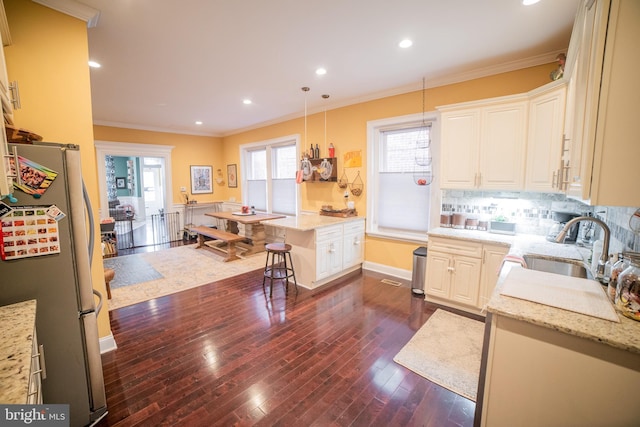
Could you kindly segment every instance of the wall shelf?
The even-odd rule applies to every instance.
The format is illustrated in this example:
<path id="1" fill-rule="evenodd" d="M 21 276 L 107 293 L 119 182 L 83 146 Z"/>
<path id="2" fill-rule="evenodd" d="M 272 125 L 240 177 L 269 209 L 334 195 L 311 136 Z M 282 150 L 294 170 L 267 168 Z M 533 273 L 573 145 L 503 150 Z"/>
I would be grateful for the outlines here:
<path id="1" fill-rule="evenodd" d="M 329 158 L 309 159 L 314 170 L 310 178 L 303 181 L 308 183 L 315 182 L 337 182 L 337 160 L 334 156 L 334 158 Z M 329 161 L 331 165 L 332 169 L 330 177 L 327 179 L 323 179 L 317 169 L 320 168 L 321 164 L 325 159 Z"/>

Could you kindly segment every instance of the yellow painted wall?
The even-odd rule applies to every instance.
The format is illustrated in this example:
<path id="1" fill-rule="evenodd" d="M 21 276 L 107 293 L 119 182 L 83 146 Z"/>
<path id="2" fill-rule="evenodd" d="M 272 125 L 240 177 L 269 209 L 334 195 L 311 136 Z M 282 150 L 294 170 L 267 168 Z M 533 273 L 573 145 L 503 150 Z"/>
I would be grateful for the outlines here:
<path id="1" fill-rule="evenodd" d="M 422 112 L 422 90 L 352 105 L 327 111 L 327 143 L 332 142 L 336 148 L 336 157 L 338 157 L 338 177 L 341 177 L 344 171 L 342 157 L 346 152 L 362 151 L 362 167 L 345 169 L 350 183 L 354 180 L 358 172 L 364 183 L 364 192 L 360 197 L 351 196 L 360 215 L 366 215 L 366 200 L 368 188 L 366 181 L 367 135 L 366 125 L 368 121 Z M 435 88 L 427 90 L 425 96 L 425 111 L 433 111 L 437 106 L 526 92 L 550 82 L 549 73 L 558 66 L 554 63 L 544 65 L 455 84 Z M 307 116 L 306 144 L 304 132 L 304 119 L 301 118 L 225 137 L 224 142 L 225 155 L 228 163 L 238 163 L 239 145 L 271 139 L 292 134 L 300 134 L 303 148 L 307 149 L 311 143 L 324 147 L 324 112 Z M 412 253 L 417 246 L 414 242 L 410 243 L 367 236 L 365 246 L 365 261 L 411 271 L 413 258 Z M 304 183 L 302 187 L 303 210 L 318 211 L 324 203 L 342 208 L 344 190 L 340 189 L 336 183 Z M 239 187 L 233 194 L 239 201 L 241 195 Z M 308 97 L 313 95 L 312 87 Z"/>
<path id="2" fill-rule="evenodd" d="M 94 217 L 98 218 L 98 200 L 95 153 L 93 138 L 92 113 L 88 59 L 88 44 L 86 23 L 30 1 L 18 0 L 5 0 L 4 4 L 13 44 L 4 48 L 9 81 L 18 80 L 22 108 L 14 112 L 15 127 L 27 129 L 40 135 L 47 141 L 76 144 L 80 146 L 83 176 L 94 210 Z M 95 240 L 92 272 L 93 286 L 106 296 L 103 266 L 101 262 L 94 262 L 101 259 L 100 239 Z M 103 337 L 111 334 L 107 309 L 103 310 L 98 317 L 99 335 Z M 99 225 L 95 224 L 95 231 L 99 236 Z"/>
<path id="3" fill-rule="evenodd" d="M 221 138 L 210 138 L 94 126 L 95 140 L 175 145 L 176 149 L 172 155 L 174 202 L 180 203 L 179 186 L 188 186 L 189 166 L 196 159 L 200 159 L 198 164 L 209 164 L 222 169 L 225 181 L 222 186 L 215 184 L 213 197 L 195 196 L 200 201 L 242 199 L 242 178 L 238 177 L 238 188 L 228 188 L 226 182 L 226 164 L 237 164 L 240 175 L 240 145 L 293 135 L 299 135 L 303 149 L 316 144 L 320 146 L 323 155 L 327 153 L 327 144 L 334 143 L 338 160 L 338 178 L 345 172 L 351 183 L 359 172 L 365 184 L 363 194 L 357 197 L 351 196 L 360 215 L 366 215 L 366 200 L 368 188 L 366 182 L 366 125 L 368 121 L 422 112 L 422 90 L 357 104 L 326 111 L 326 139 L 325 134 L 325 112 L 310 114 L 307 118 L 307 132 L 305 136 L 303 117 Z M 433 111 L 437 106 L 525 92 L 548 83 L 550 72 L 558 66 L 554 63 L 426 90 L 425 101 L 425 111 Z M 367 236 L 365 248 L 365 261 L 405 270 L 412 270 L 412 253 L 417 244 Z M 344 205 L 343 191 L 334 183 L 305 183 L 301 189 L 303 210 L 318 211 L 324 203 L 339 207 Z M 362 167 L 343 169 L 343 154 L 359 150 L 362 154 Z M 314 96 L 312 88 L 307 96 Z"/>
<path id="4" fill-rule="evenodd" d="M 223 154 L 222 138 L 136 130 L 130 129 L 101 126 L 95 125 L 94 130 L 95 141 L 103 141 L 174 146 L 171 154 L 172 172 L 172 185 L 173 203 L 184 203 L 180 190 L 181 185 L 186 187 L 190 200 L 196 200 L 202 203 L 217 200 L 227 200 L 229 196 L 226 184 L 226 166 Z M 190 165 L 201 165 L 212 166 L 215 178 L 217 169 L 221 169 L 225 182 L 221 185 L 214 181 L 213 186 L 213 193 L 192 195 L 190 191 Z"/>

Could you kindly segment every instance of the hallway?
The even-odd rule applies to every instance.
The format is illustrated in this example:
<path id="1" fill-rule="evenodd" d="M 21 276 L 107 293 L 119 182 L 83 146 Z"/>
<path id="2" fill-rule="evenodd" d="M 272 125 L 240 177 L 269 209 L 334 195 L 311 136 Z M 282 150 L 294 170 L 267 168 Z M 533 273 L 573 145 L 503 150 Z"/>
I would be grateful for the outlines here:
<path id="1" fill-rule="evenodd" d="M 118 256 L 154 251 L 182 245 L 186 243 L 192 243 L 196 240 L 189 240 L 183 241 L 183 237 L 179 219 L 179 212 L 160 215 L 153 215 L 145 220 L 136 219 L 132 221 L 117 221 L 115 230 L 118 244 Z"/>

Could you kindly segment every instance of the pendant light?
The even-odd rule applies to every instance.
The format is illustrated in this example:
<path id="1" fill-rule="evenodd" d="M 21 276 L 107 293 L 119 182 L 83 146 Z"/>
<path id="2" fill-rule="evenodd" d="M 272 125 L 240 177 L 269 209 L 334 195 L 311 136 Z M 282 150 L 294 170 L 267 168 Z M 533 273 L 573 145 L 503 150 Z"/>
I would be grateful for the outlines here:
<path id="1" fill-rule="evenodd" d="M 425 78 L 423 76 L 422 83 L 422 125 L 419 131 L 415 144 L 415 161 L 413 177 L 414 181 L 417 185 L 429 185 L 433 182 L 432 159 L 430 147 L 431 142 L 430 137 L 430 132 L 425 121 L 425 104 L 426 82 Z"/>
<path id="2" fill-rule="evenodd" d="M 301 162 L 302 180 L 307 181 L 311 179 L 313 175 L 312 165 L 309 159 L 307 154 L 303 154 L 303 157 Z M 301 87 L 302 91 L 305 93 L 304 116 L 304 147 L 308 146 L 307 135 L 307 92 L 311 89 L 308 87 Z M 304 151 L 307 148 L 303 149 L 303 153 L 307 153 Z"/>
<path id="3" fill-rule="evenodd" d="M 333 166 L 330 160 L 324 158 L 321 163 L 318 169 L 321 179 L 326 181 L 330 179 L 333 171 Z M 326 151 L 327 127 L 326 110 L 325 106 L 324 115 L 324 142 L 323 151 L 327 152 Z M 325 94 L 321 96 L 325 100 L 329 98 L 329 94 Z"/>

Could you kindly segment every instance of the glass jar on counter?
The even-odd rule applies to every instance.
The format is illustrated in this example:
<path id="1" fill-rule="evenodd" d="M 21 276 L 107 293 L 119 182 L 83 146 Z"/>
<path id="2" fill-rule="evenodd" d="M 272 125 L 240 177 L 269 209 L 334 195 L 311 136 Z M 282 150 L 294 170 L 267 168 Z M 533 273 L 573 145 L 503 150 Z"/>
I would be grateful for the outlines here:
<path id="1" fill-rule="evenodd" d="M 630 265 L 620 273 L 617 279 L 615 302 L 617 309 L 624 315 L 632 319 L 640 321 L 640 253 L 636 252 L 623 252 L 624 259 L 629 261 Z"/>
<path id="2" fill-rule="evenodd" d="M 611 270 L 608 276 L 605 269 L 605 278 L 609 277 L 608 278 L 607 289 L 607 294 L 611 301 L 615 301 L 615 299 L 617 288 L 618 277 L 625 269 L 629 267 L 630 263 L 628 259 L 625 259 L 623 252 L 616 255 L 612 255 L 612 257 L 615 261 L 611 267 Z"/>

